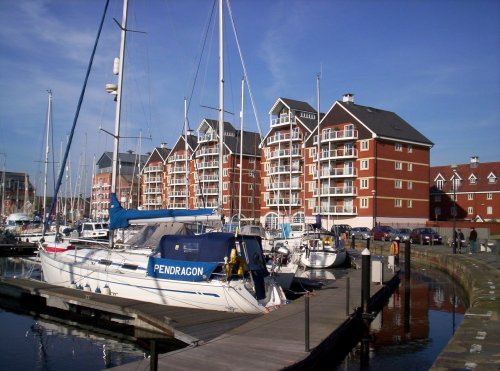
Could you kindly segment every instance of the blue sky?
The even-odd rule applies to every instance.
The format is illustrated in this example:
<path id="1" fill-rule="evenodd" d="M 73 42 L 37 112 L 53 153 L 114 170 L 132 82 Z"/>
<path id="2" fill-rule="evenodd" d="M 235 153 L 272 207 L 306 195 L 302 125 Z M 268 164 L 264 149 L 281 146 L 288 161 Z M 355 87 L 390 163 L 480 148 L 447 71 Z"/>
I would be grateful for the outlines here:
<path id="1" fill-rule="evenodd" d="M 479 156 L 481 162 L 500 161 L 500 2 L 495 0 L 344 1 L 330 0 L 232 0 L 231 5 L 263 135 L 270 129 L 268 111 L 279 96 L 306 101 L 316 108 L 316 75 L 321 72 L 321 110 L 325 111 L 346 92 L 354 93 L 356 103 L 395 112 L 435 143 L 431 153 L 431 165 L 467 163 L 471 155 Z M 89 58 L 105 2 L 94 0 L 0 0 L 0 167 L 5 159 L 7 171 L 29 172 L 34 183 L 41 178 L 47 106 L 47 89 L 53 90 L 53 151 L 57 161 L 72 123 Z M 191 95 L 197 60 L 213 0 L 156 1 L 130 0 L 128 28 L 147 32 L 129 34 L 123 99 L 122 136 L 152 136 L 151 140 L 124 139 L 119 149 L 147 152 L 162 142 L 172 146 L 182 132 L 184 97 Z M 113 100 L 104 90 L 104 84 L 117 81 L 112 72 L 113 59 L 119 53 L 119 32 L 112 18 L 121 19 L 121 0 L 111 0 L 107 17 L 80 116 L 72 148 L 70 169 L 73 178 L 84 177 L 84 163 L 90 179 L 93 157 L 112 150 L 112 138 L 98 128 L 113 131 L 115 107 Z M 200 106 L 218 106 L 217 33 L 217 28 L 208 33 L 206 50 L 190 105 L 188 121 L 195 130 L 203 117 L 216 118 L 216 112 Z M 227 21 L 226 52 L 226 110 L 237 113 L 240 108 L 240 88 L 242 72 L 233 36 Z M 247 130 L 258 131 L 248 95 L 245 104 L 245 125 Z M 226 115 L 226 119 L 239 127 L 239 116 Z"/>

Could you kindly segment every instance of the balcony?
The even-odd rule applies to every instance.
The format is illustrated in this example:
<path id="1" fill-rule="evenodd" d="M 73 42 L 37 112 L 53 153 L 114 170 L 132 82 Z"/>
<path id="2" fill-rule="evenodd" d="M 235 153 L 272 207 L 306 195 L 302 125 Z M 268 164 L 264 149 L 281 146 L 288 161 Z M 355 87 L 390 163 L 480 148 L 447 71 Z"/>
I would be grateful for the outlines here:
<path id="1" fill-rule="evenodd" d="M 207 162 L 200 162 L 197 164 L 197 168 L 200 169 L 217 168 L 219 167 L 219 161 L 211 161 Z"/>
<path id="2" fill-rule="evenodd" d="M 161 188 L 158 188 L 154 187 L 152 188 L 148 188 L 144 190 L 144 193 L 147 194 L 160 194 L 161 196 L 162 191 L 161 193 Z"/>
<path id="3" fill-rule="evenodd" d="M 167 208 L 170 209 L 186 209 L 186 203 L 173 203 L 169 204 Z"/>
<path id="4" fill-rule="evenodd" d="M 291 182 L 293 183 L 287 182 L 273 182 L 275 183 L 270 183 L 267 189 L 271 191 L 284 190 L 301 190 L 302 186 L 301 182 Z"/>
<path id="5" fill-rule="evenodd" d="M 201 182 L 218 182 L 219 178 L 217 173 L 216 175 L 201 175 L 198 180 Z"/>
<path id="6" fill-rule="evenodd" d="M 277 127 L 285 125 L 290 125 L 291 121 L 293 124 L 295 121 L 295 117 L 296 116 L 287 114 L 288 115 L 281 115 L 281 116 L 277 118 L 271 119 L 270 127 Z"/>
<path id="7" fill-rule="evenodd" d="M 171 171 L 171 175 L 172 174 L 186 173 L 186 167 L 184 166 L 180 167 L 173 167 Z"/>
<path id="8" fill-rule="evenodd" d="M 187 196 L 187 192 L 185 190 L 183 191 L 175 191 L 169 192 L 169 197 L 175 198 L 178 197 L 185 197 Z"/>
<path id="9" fill-rule="evenodd" d="M 215 195 L 217 196 L 219 194 L 218 187 L 204 187 L 200 188 L 197 188 L 195 192 L 196 194 L 196 196 L 211 196 Z"/>
<path id="10" fill-rule="evenodd" d="M 320 213 L 323 215 L 334 215 L 343 216 L 341 215 L 348 216 L 357 215 L 357 208 L 353 206 L 345 206 L 339 205 L 341 206 L 319 207 L 316 206 L 314 209 L 314 213 L 316 214 Z"/>
<path id="11" fill-rule="evenodd" d="M 292 140 L 293 141 L 302 141 L 303 137 L 303 135 L 297 132 L 293 132 L 291 136 L 290 133 L 276 133 L 272 136 L 267 138 L 267 145 L 271 145 L 276 143 L 288 141 Z"/>
<path id="12" fill-rule="evenodd" d="M 143 205 L 146 206 L 160 206 L 162 205 L 162 201 L 157 199 L 146 199 Z"/>
<path id="13" fill-rule="evenodd" d="M 155 177 L 149 176 L 151 177 L 145 177 L 145 183 L 161 183 L 162 181 L 161 177 L 157 176 L 159 177 Z"/>
<path id="14" fill-rule="evenodd" d="M 219 149 L 217 148 L 204 148 L 196 152 L 196 157 L 208 156 L 217 155 L 219 154 Z"/>
<path id="15" fill-rule="evenodd" d="M 171 163 L 179 161 L 184 161 L 188 158 L 187 157 L 186 155 L 180 155 L 176 154 L 176 155 L 169 157 L 167 161 L 169 163 Z"/>
<path id="16" fill-rule="evenodd" d="M 321 143 L 330 142 L 334 142 L 350 140 L 357 140 L 358 138 L 358 131 L 356 130 L 343 130 L 341 131 L 332 131 L 323 133 L 320 137 L 321 141 Z M 319 144 L 318 143 L 317 139 L 318 137 L 319 136 L 315 135 L 313 140 L 315 145 Z"/>
<path id="17" fill-rule="evenodd" d="M 328 169 L 323 169 L 320 174 L 320 178 L 324 179 L 325 178 L 343 178 L 356 177 L 357 175 L 357 169 L 355 168 L 330 168 Z M 314 175 L 314 179 L 317 179 L 317 174 L 315 173 Z"/>
<path id="18" fill-rule="evenodd" d="M 172 179 L 169 183 L 169 185 L 186 185 L 187 183 L 187 179 L 184 177 L 180 177 L 182 178 Z"/>
<path id="19" fill-rule="evenodd" d="M 357 188 L 355 187 L 322 187 L 321 190 L 320 196 L 330 196 L 351 197 L 356 197 L 357 195 Z M 318 194 L 317 190 L 314 190 L 313 195 L 317 198 Z"/>
<path id="20" fill-rule="evenodd" d="M 198 137 L 198 143 L 203 143 L 217 141 L 217 135 L 214 133 L 209 133 Z"/>
<path id="21" fill-rule="evenodd" d="M 320 160 L 328 160 L 332 159 L 335 160 L 342 159 L 357 158 L 357 150 L 353 148 L 349 148 L 347 149 L 327 150 L 322 150 L 320 153 Z"/>
<path id="22" fill-rule="evenodd" d="M 282 158 L 299 157 L 303 156 L 302 155 L 302 151 L 299 149 L 291 149 L 293 150 L 287 149 L 282 149 L 284 150 L 279 150 L 271 151 L 268 158 L 270 160 Z"/>
<path id="23" fill-rule="evenodd" d="M 195 207 L 198 208 L 215 208 L 219 207 L 219 205 L 218 201 L 211 200 L 213 201 L 206 201 L 204 204 L 202 201 L 198 201 L 195 203 Z"/>
<path id="24" fill-rule="evenodd" d="M 292 174 L 298 173 L 302 173 L 302 167 L 298 165 L 294 165 L 290 166 L 291 165 L 286 165 L 284 166 L 278 166 L 270 167 L 269 172 L 268 170 L 268 175 L 287 174 L 293 173 Z"/>
<path id="25" fill-rule="evenodd" d="M 157 172 L 161 172 L 163 171 L 163 167 L 162 165 L 150 166 L 152 165 L 148 166 L 143 169 L 145 173 Z"/>
<path id="26" fill-rule="evenodd" d="M 301 200 L 298 198 L 286 199 L 288 198 L 275 198 L 271 199 L 267 199 L 266 202 L 266 206 L 271 207 L 285 206 L 300 207 L 301 205 Z"/>

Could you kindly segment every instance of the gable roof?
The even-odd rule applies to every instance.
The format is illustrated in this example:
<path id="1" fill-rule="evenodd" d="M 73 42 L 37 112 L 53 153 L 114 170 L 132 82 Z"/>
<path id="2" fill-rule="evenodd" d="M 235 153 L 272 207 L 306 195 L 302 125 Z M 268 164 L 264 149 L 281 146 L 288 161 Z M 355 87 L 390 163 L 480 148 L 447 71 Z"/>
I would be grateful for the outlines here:
<path id="1" fill-rule="evenodd" d="M 356 104 L 349 102 L 344 102 L 336 101 L 334 106 L 338 105 L 355 118 L 376 136 L 384 139 L 399 140 L 411 142 L 431 146 L 435 144 L 399 116 L 393 112 Z"/>
<path id="2" fill-rule="evenodd" d="M 458 165 L 456 170 L 458 177 L 462 180 L 460 185 L 457 189 L 457 192 L 485 192 L 500 191 L 500 184 L 498 179 L 496 183 L 489 183 L 488 178 L 492 173 L 498 178 L 500 175 L 500 162 L 490 162 L 488 163 L 478 163 L 475 168 L 468 164 L 462 164 Z M 430 179 L 436 180 L 440 174 L 445 181 L 445 183 L 442 189 L 442 192 L 452 192 L 451 180 L 453 176 L 453 172 L 450 165 L 445 165 L 443 166 L 435 166 L 430 168 Z M 476 177 L 476 183 L 471 184 L 469 180 L 472 174 Z"/>
<path id="3" fill-rule="evenodd" d="M 135 153 L 118 153 L 118 161 L 121 161 L 122 166 L 133 165 L 137 163 L 137 159 L 138 155 Z M 113 152 L 107 151 L 104 152 L 96 163 L 99 169 L 100 168 L 110 167 L 112 163 Z M 139 160 L 141 164 L 145 164 L 149 156 L 147 155 L 139 155 Z"/>

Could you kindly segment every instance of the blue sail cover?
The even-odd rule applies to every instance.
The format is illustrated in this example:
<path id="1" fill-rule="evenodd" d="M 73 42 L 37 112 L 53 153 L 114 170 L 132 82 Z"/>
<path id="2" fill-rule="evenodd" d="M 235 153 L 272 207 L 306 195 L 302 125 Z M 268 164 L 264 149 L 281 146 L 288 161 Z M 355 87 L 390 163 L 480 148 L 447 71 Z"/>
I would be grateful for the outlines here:
<path id="1" fill-rule="evenodd" d="M 162 218 L 171 217 L 173 218 L 178 217 L 201 216 L 206 215 L 213 215 L 214 209 L 179 210 L 162 209 L 160 210 L 146 210 L 124 209 L 118 200 L 115 193 L 112 193 L 109 211 L 110 220 L 109 223 L 109 229 L 112 230 L 120 228 L 125 228 L 129 226 L 129 220 Z"/>

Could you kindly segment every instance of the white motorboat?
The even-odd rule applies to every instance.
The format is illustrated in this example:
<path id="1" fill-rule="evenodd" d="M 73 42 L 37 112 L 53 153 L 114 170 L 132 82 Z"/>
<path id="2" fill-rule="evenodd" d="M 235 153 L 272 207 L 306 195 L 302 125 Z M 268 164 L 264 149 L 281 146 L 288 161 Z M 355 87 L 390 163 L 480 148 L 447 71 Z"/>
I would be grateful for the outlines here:
<path id="1" fill-rule="evenodd" d="M 338 247 L 334 245 L 333 237 L 323 236 L 325 237 L 309 235 L 304 237 L 300 256 L 300 261 L 303 266 L 310 268 L 325 268 L 338 267 L 345 263 L 347 253 L 341 242 Z"/>

